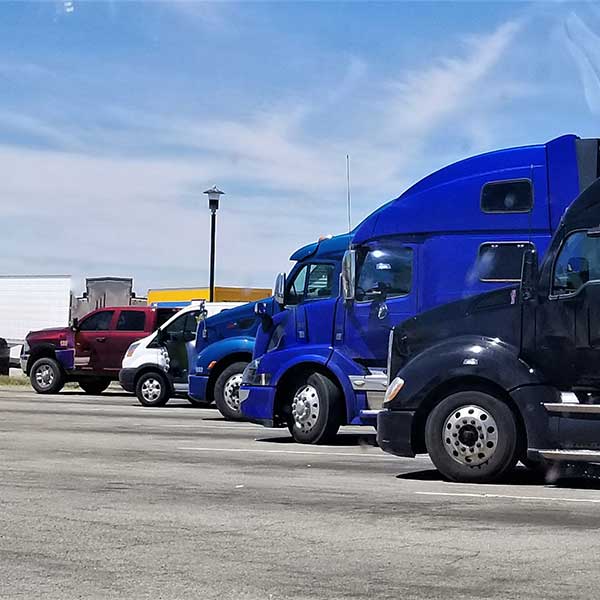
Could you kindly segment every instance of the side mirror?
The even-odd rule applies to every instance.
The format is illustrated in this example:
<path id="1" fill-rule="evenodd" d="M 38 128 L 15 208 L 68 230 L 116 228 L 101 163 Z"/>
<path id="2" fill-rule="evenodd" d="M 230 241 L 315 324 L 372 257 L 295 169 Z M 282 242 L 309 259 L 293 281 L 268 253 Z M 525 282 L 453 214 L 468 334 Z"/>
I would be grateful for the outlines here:
<path id="1" fill-rule="evenodd" d="M 538 259 L 537 252 L 533 249 L 529 248 L 524 251 L 523 258 L 521 280 L 521 292 L 520 296 L 522 301 L 530 301 L 537 295 L 537 286 L 539 274 Z"/>
<path id="2" fill-rule="evenodd" d="M 342 264 L 342 271 L 341 275 L 342 291 L 344 301 L 347 302 L 353 301 L 355 297 L 356 277 L 356 250 L 349 250 L 344 253 Z"/>
<path id="3" fill-rule="evenodd" d="M 74 317 L 72 321 L 72 329 L 73 331 L 77 331 L 79 328 L 79 321 L 78 317 Z"/>
<path id="4" fill-rule="evenodd" d="M 269 312 L 269 308 L 266 302 L 256 302 L 254 309 L 255 315 L 260 318 L 262 324 L 265 329 L 268 329 L 272 323 L 272 318 Z"/>
<path id="5" fill-rule="evenodd" d="M 283 306 L 285 303 L 286 273 L 279 273 L 276 279 L 274 289 L 274 296 L 275 300 L 278 304 Z"/>

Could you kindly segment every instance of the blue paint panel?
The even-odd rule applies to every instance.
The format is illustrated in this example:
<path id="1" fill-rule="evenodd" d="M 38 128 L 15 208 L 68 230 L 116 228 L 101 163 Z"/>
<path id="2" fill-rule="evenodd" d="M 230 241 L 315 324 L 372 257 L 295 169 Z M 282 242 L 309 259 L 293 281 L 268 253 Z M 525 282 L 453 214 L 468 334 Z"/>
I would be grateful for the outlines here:
<path id="1" fill-rule="evenodd" d="M 70 370 L 74 369 L 74 365 L 75 349 L 66 349 L 64 350 L 56 350 L 55 354 L 58 361 L 61 364 L 65 370 Z"/>
<path id="2" fill-rule="evenodd" d="M 194 375 L 190 375 L 188 379 L 189 387 L 188 394 L 193 398 L 200 401 L 204 401 L 206 398 L 206 394 L 209 378 L 208 376 Z"/>
<path id="3" fill-rule="evenodd" d="M 273 417 L 275 396 L 276 396 L 276 389 L 273 387 L 251 387 L 242 386 L 242 390 L 248 389 L 252 390 L 248 398 L 241 402 L 240 408 L 243 416 L 252 421 L 272 421 Z"/>

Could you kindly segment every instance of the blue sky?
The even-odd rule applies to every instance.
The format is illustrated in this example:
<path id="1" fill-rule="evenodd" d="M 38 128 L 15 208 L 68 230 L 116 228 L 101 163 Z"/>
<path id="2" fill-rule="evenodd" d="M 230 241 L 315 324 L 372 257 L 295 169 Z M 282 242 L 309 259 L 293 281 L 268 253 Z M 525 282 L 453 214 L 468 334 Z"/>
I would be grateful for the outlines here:
<path id="1" fill-rule="evenodd" d="M 600 9 L 593 3 L 549 2 L 398 2 L 372 3 L 86 2 L 0 2 L 0 272 L 10 274 L 69 273 L 78 292 L 85 276 L 134 276 L 138 293 L 153 287 L 205 285 L 208 278 L 208 212 L 203 191 L 215 183 L 225 191 L 218 225 L 217 284 L 270 286 L 277 271 L 288 269 L 291 251 L 323 234 L 345 230 L 345 154 L 351 157 L 354 223 L 429 172 L 455 160 L 490 149 L 545 141 L 565 132 L 600 138 Z"/>

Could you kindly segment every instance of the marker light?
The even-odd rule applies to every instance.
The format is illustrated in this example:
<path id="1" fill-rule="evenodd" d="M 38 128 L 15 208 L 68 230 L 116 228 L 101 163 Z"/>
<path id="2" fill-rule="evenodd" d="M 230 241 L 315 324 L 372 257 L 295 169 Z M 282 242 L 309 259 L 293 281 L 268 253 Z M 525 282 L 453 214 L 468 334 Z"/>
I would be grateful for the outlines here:
<path id="1" fill-rule="evenodd" d="M 401 377 L 397 377 L 392 380 L 385 393 L 384 400 L 384 404 L 392 401 L 402 389 L 405 382 Z"/>

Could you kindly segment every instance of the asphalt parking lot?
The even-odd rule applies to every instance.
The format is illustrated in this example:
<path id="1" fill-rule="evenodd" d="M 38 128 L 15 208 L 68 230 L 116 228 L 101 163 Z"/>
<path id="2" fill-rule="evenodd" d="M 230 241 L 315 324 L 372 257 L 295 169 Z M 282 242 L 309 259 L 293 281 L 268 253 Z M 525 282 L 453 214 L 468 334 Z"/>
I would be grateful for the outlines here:
<path id="1" fill-rule="evenodd" d="M 477 486 L 442 482 L 426 457 L 406 461 L 386 455 L 375 447 L 372 432 L 348 427 L 335 446 L 308 447 L 291 443 L 286 431 L 224 421 L 216 410 L 191 408 L 184 400 L 156 409 L 142 408 L 133 397 L 110 393 L 97 398 L 71 391 L 43 398 L 28 389 L 0 389 L 0 483 L 0 594 L 2 598 L 197 598 L 201 599 L 474 598 L 592 598 L 600 592 L 600 537 L 600 481 L 570 480 L 549 486 L 520 467 L 506 484 Z"/>

